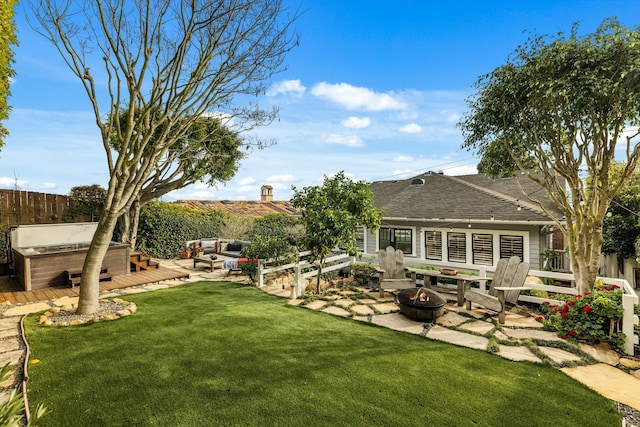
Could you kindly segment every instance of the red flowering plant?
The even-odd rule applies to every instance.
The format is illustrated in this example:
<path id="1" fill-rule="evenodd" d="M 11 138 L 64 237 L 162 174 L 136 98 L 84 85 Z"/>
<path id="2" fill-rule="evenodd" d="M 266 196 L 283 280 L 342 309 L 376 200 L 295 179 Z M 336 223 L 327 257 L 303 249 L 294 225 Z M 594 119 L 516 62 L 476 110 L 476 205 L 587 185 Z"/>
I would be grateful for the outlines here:
<path id="1" fill-rule="evenodd" d="M 623 315 L 622 298 L 623 291 L 618 285 L 604 285 L 602 281 L 598 281 L 593 291 L 578 295 L 559 295 L 557 299 L 563 300 L 565 304 L 557 305 L 547 303 L 541 304 L 542 318 L 537 319 L 542 321 L 546 328 L 557 331 L 562 338 L 573 340 L 582 340 L 592 343 L 603 342 L 605 341 L 618 348 L 623 348 L 625 336 L 621 331 L 621 320 Z"/>

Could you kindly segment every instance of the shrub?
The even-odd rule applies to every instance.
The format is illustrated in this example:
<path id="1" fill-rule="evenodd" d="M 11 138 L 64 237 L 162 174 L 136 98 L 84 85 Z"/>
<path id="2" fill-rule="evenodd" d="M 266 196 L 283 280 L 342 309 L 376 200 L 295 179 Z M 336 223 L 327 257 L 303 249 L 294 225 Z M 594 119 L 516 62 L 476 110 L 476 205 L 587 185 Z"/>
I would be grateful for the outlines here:
<path id="1" fill-rule="evenodd" d="M 298 254 L 297 249 L 288 242 L 284 237 L 278 236 L 266 236 L 254 235 L 251 243 L 244 247 L 241 253 L 242 256 L 248 258 L 249 262 L 245 263 L 240 263 L 239 267 L 243 273 L 247 275 L 253 280 L 257 270 L 257 263 L 252 260 L 264 259 L 262 260 L 272 260 L 272 265 L 282 265 L 297 261 Z"/>
<path id="2" fill-rule="evenodd" d="M 349 265 L 349 271 L 352 276 L 357 283 L 361 285 L 368 285 L 373 275 L 376 271 L 375 267 L 370 263 L 358 263 Z"/>
<path id="3" fill-rule="evenodd" d="M 140 223 L 138 233 L 138 249 L 155 257 L 169 259 L 176 257 L 186 241 L 199 239 L 203 237 L 218 237 L 222 223 L 226 215 L 218 211 L 201 211 L 178 205 L 164 202 L 153 202 L 141 208 Z"/>
<path id="4" fill-rule="evenodd" d="M 600 281 L 594 288 L 593 292 L 586 292 L 580 295 L 558 297 L 564 301 L 564 305 L 558 306 L 545 303 L 541 306 L 544 317 L 542 321 L 546 327 L 557 331 L 562 338 L 572 340 L 584 340 L 591 343 L 608 342 L 615 347 L 623 349 L 625 336 L 621 331 L 621 320 L 623 315 L 622 298 L 622 289 L 616 285 L 605 285 Z"/>

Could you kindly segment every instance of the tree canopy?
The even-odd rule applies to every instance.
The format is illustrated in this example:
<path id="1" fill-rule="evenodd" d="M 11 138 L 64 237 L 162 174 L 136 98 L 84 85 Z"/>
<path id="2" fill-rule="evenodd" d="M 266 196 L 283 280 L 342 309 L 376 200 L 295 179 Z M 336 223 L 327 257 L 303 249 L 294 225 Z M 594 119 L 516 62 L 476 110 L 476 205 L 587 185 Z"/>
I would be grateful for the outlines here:
<path id="1" fill-rule="evenodd" d="M 0 148 L 4 145 L 4 141 L 8 133 L 7 129 L 3 126 L 2 121 L 8 119 L 11 108 L 8 103 L 8 99 L 11 93 L 10 88 L 11 80 L 15 73 L 12 67 L 14 54 L 12 49 L 12 45 L 17 45 L 16 28 L 14 18 L 14 8 L 18 0 L 3 0 L 0 4 Z"/>
<path id="2" fill-rule="evenodd" d="M 531 38 L 508 58 L 505 64 L 479 79 L 476 85 L 477 93 L 468 100 L 469 110 L 459 122 L 465 140 L 463 147 L 481 155 L 482 170 L 496 176 L 519 170 L 545 188 L 547 197 L 565 214 L 566 222 L 558 221 L 558 226 L 567 238 L 572 260 L 572 269 L 580 290 L 591 290 L 596 278 L 602 242 L 602 224 L 611 200 L 620 192 L 637 166 L 640 153 L 638 127 L 640 114 L 640 34 L 637 28 L 622 27 L 616 19 L 605 19 L 594 33 L 581 36 L 575 23 L 569 36 L 561 33 L 552 37 L 542 36 Z M 624 157 L 619 179 L 612 183 L 607 173 L 617 154 Z M 528 199 L 545 209 L 536 195 L 529 195 Z"/>
<path id="3" fill-rule="evenodd" d="M 262 109 L 255 98 L 266 91 L 273 75 L 284 69 L 284 57 L 298 42 L 292 28 L 296 16 L 290 14 L 281 0 L 248 0 L 240 1 L 196 0 L 185 2 L 171 0 L 97 1 L 69 0 L 31 0 L 37 30 L 52 43 L 86 92 L 102 141 L 110 177 L 103 210 L 83 267 L 78 314 L 90 314 L 98 309 L 99 271 L 118 218 L 128 212 L 159 165 L 189 135 L 196 120 L 211 114 L 224 117 L 236 132 L 243 132 L 271 122 L 277 115 L 278 108 Z"/>
<path id="4" fill-rule="evenodd" d="M 342 171 L 331 178 L 325 176 L 323 186 L 309 186 L 299 190 L 292 186 L 294 193 L 292 200 L 293 206 L 302 210 L 302 221 L 305 227 L 305 234 L 302 240 L 306 248 L 311 251 L 321 264 L 330 252 L 337 247 L 344 248 L 350 255 L 355 255 L 357 250 L 356 232 L 360 226 L 375 231 L 379 228 L 383 213 L 374 206 L 374 195 L 368 184 L 362 181 L 354 181 L 347 177 Z M 319 290 L 321 269 L 318 278 L 318 292 Z"/>

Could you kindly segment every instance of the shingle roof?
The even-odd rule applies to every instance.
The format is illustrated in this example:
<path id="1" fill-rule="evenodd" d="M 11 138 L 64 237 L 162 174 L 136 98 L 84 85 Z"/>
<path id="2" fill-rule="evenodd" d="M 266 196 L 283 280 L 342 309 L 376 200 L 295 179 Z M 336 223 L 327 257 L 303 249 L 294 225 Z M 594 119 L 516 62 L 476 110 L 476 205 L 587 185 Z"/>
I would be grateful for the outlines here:
<path id="1" fill-rule="evenodd" d="M 405 180 L 371 182 L 370 188 L 374 192 L 376 206 L 385 210 L 385 218 L 402 218 L 422 220 L 441 220 L 484 221 L 493 219 L 497 222 L 521 222 L 548 223 L 552 220 L 538 206 L 528 202 L 513 178 L 494 180 L 482 174 L 459 176 L 449 176 L 432 172 L 428 172 Z M 524 177 L 520 181 L 527 193 L 541 199 L 547 208 L 557 218 L 562 218 L 563 214 L 546 199 L 544 190 L 532 181 Z"/>
<path id="2" fill-rule="evenodd" d="M 189 207 L 198 210 L 217 210 L 234 215 L 255 218 L 262 217 L 271 214 L 282 214 L 293 215 L 297 213 L 290 201 L 258 201 L 204 200 L 177 200 L 176 204 Z"/>

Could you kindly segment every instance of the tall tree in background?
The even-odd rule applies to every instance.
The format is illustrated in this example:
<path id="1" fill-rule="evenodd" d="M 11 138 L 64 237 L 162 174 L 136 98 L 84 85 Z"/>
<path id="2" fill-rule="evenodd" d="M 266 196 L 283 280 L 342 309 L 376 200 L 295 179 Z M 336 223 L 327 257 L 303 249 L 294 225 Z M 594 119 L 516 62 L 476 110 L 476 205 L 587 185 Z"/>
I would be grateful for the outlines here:
<path id="1" fill-rule="evenodd" d="M 349 255 L 355 255 L 357 250 L 356 234 L 360 226 L 364 227 L 375 232 L 379 229 L 383 213 L 374 206 L 374 195 L 368 184 L 362 181 L 355 182 L 347 178 L 344 172 L 340 172 L 331 178 L 325 176 L 323 186 L 311 186 L 298 190 L 292 186 L 294 193 L 292 200 L 293 206 L 302 211 L 302 222 L 305 227 L 305 234 L 302 240 L 307 250 L 311 250 L 314 256 L 319 262 L 320 267 L 317 279 L 317 291 L 320 292 L 320 282 L 323 264 L 328 255 L 337 247 L 344 247 Z"/>
<path id="2" fill-rule="evenodd" d="M 592 289 L 598 270 L 602 244 L 603 221 L 611 201 L 624 187 L 637 167 L 640 150 L 638 143 L 638 130 L 640 107 L 640 34 L 637 29 L 624 28 L 614 19 L 606 19 L 593 34 L 580 37 L 575 24 L 569 37 L 559 34 L 553 38 L 537 37 L 520 46 L 503 66 L 480 78 L 477 84 L 477 94 L 468 101 L 470 110 L 459 123 L 465 139 L 463 147 L 475 151 L 482 156 L 483 170 L 497 176 L 519 170 L 546 189 L 546 194 L 565 215 L 566 223 L 558 221 L 558 226 L 566 236 L 577 286 L 581 292 Z M 612 182 L 608 173 L 616 154 L 626 157 L 618 179 Z M 545 209 L 539 202 L 539 195 L 529 195 L 529 199 Z"/>
<path id="3" fill-rule="evenodd" d="M 4 141 L 8 133 L 7 129 L 2 125 L 3 120 L 8 119 L 11 108 L 8 103 L 8 99 L 10 95 L 10 88 L 11 80 L 15 73 L 12 67 L 14 54 L 11 47 L 13 45 L 17 45 L 17 40 L 15 32 L 14 10 L 17 0 L 4 0 L 0 2 L 0 148 L 4 145 Z"/>
<path id="4" fill-rule="evenodd" d="M 250 144 L 245 144 L 240 135 L 226 126 L 216 117 L 205 116 L 196 119 L 182 139 L 176 142 L 163 158 L 159 159 L 155 169 L 150 175 L 142 187 L 139 196 L 132 204 L 128 212 L 122 215 L 119 219 L 121 241 L 130 244 L 132 248 L 136 247 L 140 210 L 144 205 L 174 190 L 199 182 L 204 182 L 210 186 L 230 180 L 236 173 L 241 159 L 245 157 L 247 149 L 251 148 Z M 163 128 L 158 128 L 157 133 L 162 134 Z M 261 147 L 260 142 L 256 143 Z"/>
<path id="5" fill-rule="evenodd" d="M 32 0 L 32 9 L 37 21 L 37 30 L 53 44 L 85 90 L 93 110 L 106 155 L 110 177 L 103 210 L 84 264 L 77 313 L 92 314 L 99 308 L 99 272 L 118 218 L 129 211 L 160 162 L 187 137 L 197 119 L 208 114 L 219 114 L 228 118 L 238 133 L 271 123 L 277 114 L 277 107 L 265 112 L 255 101 L 255 96 L 265 92 L 273 75 L 283 69 L 284 56 L 296 45 L 297 37 L 290 31 L 295 16 L 290 16 L 280 0 L 193 0 L 189 1 L 167 0 Z"/>

